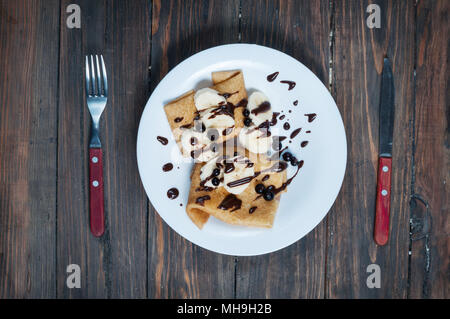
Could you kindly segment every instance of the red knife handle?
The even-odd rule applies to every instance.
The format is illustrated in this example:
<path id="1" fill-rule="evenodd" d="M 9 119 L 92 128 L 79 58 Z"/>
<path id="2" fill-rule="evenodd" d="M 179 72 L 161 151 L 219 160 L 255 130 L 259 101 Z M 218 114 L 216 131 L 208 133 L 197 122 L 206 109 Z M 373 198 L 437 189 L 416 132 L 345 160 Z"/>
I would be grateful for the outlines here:
<path id="1" fill-rule="evenodd" d="M 377 244 L 381 246 L 386 244 L 388 240 L 389 234 L 390 205 L 391 191 L 391 180 L 392 158 L 388 157 L 380 157 L 379 159 L 377 187 L 376 206 L 375 226 L 374 231 L 374 239 Z"/>
<path id="2" fill-rule="evenodd" d="M 99 237 L 104 234 L 104 202 L 103 179 L 103 173 L 102 148 L 89 148 L 89 179 L 90 201 L 90 225 L 91 231 L 94 236 Z"/>

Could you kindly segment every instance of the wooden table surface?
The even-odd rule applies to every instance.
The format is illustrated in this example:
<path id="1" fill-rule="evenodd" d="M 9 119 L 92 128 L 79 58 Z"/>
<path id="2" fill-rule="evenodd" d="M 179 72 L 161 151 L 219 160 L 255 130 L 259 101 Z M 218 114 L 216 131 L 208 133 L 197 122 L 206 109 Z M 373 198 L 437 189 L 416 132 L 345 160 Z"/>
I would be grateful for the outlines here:
<path id="1" fill-rule="evenodd" d="M 449 0 L 364 1 L 350 0 L 319 0 L 275 1 L 271 0 L 187 1 L 0 0 L 0 298 L 375 298 L 449 298 L 449 144 Z M 168 227 L 149 202 L 140 181 L 136 161 L 136 136 L 141 113 L 152 91 L 169 70 L 192 54 L 216 45 L 237 42 L 257 43 L 280 50 L 299 60 L 314 72 L 330 90 L 339 108 L 346 130 L 348 146 L 347 171 L 338 198 L 326 218 L 307 236 L 282 251 L 255 257 L 236 257 L 217 254 L 193 245 Z M 110 96 L 101 123 L 101 137 L 104 149 L 106 232 L 101 239 L 94 238 L 89 231 L 87 155 L 90 119 L 84 96 L 83 72 L 84 54 L 102 52 L 107 62 Z M 396 90 L 390 239 L 388 245 L 378 248 L 372 239 L 374 216 L 378 149 L 379 99 L 382 64 L 385 54 L 392 59 Z M 371 29 L 366 26 L 367 5 L 377 3 L 381 10 L 381 27 Z M 81 28 L 68 29 L 66 8 L 73 3 L 81 6 Z M 77 263 L 81 270 L 81 288 L 68 289 L 66 266 Z M 369 289 L 366 283 L 369 264 L 379 264 L 381 273 L 381 287 Z"/>

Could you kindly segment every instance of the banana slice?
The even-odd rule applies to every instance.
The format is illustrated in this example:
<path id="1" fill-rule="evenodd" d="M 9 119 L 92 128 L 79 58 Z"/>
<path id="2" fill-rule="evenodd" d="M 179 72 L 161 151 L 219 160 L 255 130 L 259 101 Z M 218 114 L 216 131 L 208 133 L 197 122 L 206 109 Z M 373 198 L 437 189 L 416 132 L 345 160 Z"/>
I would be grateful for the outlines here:
<path id="1" fill-rule="evenodd" d="M 194 102 L 196 107 L 198 111 L 201 111 L 212 107 L 217 106 L 222 103 L 224 104 L 226 103 L 226 99 L 217 91 L 213 89 L 209 88 L 205 88 L 198 90 L 194 95 Z"/>
<path id="2" fill-rule="evenodd" d="M 249 185 L 254 176 L 254 168 L 249 159 L 245 157 L 241 156 L 230 159 L 226 161 L 224 172 L 224 186 L 227 191 L 233 194 L 239 194 L 243 192 Z"/>
<path id="3" fill-rule="evenodd" d="M 200 132 L 198 132 L 192 129 L 188 129 L 184 130 L 181 136 L 181 140 L 182 148 L 188 153 L 192 151 L 198 150 L 205 146 L 209 142 L 204 134 Z"/>
<path id="4" fill-rule="evenodd" d="M 223 181 L 220 181 L 223 177 L 224 174 L 222 169 L 217 166 L 218 158 L 219 157 L 215 157 L 210 160 L 203 166 L 202 167 L 200 171 L 200 180 L 203 181 L 207 180 L 207 181 L 204 186 L 212 187 L 214 188 L 219 187 L 223 185 Z M 213 185 L 212 180 L 214 177 L 218 178 L 220 182 L 218 185 Z M 215 169 L 219 169 L 219 174 L 215 176 L 213 176 L 213 173 Z"/>
<path id="5" fill-rule="evenodd" d="M 224 111 L 219 107 L 215 108 L 210 108 L 201 112 L 200 114 L 201 120 L 204 124 L 206 128 L 214 128 L 223 129 L 231 127 L 235 125 L 234 117 Z"/>
<path id="6" fill-rule="evenodd" d="M 268 97 L 263 93 L 259 91 L 255 91 L 249 96 L 248 103 L 247 107 L 250 112 L 249 116 L 253 123 L 257 126 L 266 121 L 271 121 L 272 117 L 273 112 L 272 112 L 270 103 Z"/>
<path id="7" fill-rule="evenodd" d="M 265 128 L 261 130 L 255 126 L 248 128 L 244 127 L 239 134 L 239 142 L 246 148 L 251 152 L 256 154 L 267 153 L 271 148 L 273 141 L 272 136 L 265 131 L 264 132 Z"/>

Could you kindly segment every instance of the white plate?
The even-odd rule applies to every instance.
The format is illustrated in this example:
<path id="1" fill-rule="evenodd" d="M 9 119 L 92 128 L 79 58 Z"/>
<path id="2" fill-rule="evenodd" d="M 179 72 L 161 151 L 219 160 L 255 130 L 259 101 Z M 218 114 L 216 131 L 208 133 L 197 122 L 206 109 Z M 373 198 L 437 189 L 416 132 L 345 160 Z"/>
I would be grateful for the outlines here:
<path id="1" fill-rule="evenodd" d="M 322 82 L 305 66 L 293 58 L 277 50 L 252 44 L 232 44 L 212 48 L 196 54 L 182 62 L 169 72 L 155 89 L 147 103 L 140 122 L 137 141 L 137 160 L 142 183 L 151 202 L 160 215 L 169 226 L 182 236 L 201 247 L 220 253 L 239 256 L 257 255 L 272 252 L 292 244 L 310 232 L 325 216 L 336 198 L 343 180 L 346 164 L 346 138 L 343 123 L 335 102 Z M 277 126 L 272 128 L 272 133 L 289 136 L 294 129 L 302 127 L 301 133 L 289 144 L 288 139 L 283 142 L 297 158 L 305 161 L 304 166 L 288 188 L 288 192 L 283 194 L 272 229 L 263 229 L 229 225 L 211 217 L 202 230 L 198 229 L 188 217 L 185 211 L 190 184 L 189 177 L 193 162 L 182 158 L 174 140 L 163 109 L 164 104 L 191 89 L 205 87 L 211 85 L 211 71 L 242 69 L 247 90 L 257 89 L 265 93 L 270 99 L 273 110 L 286 115 L 286 119 L 278 122 Z M 174 201 L 167 198 L 167 190 L 173 187 L 178 188 L 180 194 Z M 286 84 L 282 84 L 280 80 L 296 81 L 295 89 L 288 91 Z M 268 82 L 266 76 L 276 71 L 280 72 L 275 82 Z M 162 167 L 167 162 L 174 163 L 174 169 L 169 172 L 163 172 Z M 170 139 L 168 145 L 164 146 L 156 140 L 157 135 Z M 309 124 L 307 120 L 306 113 L 317 113 L 317 118 Z M 282 126 L 288 117 L 291 129 L 285 132 Z M 300 148 L 300 143 L 306 139 L 310 143 L 304 148 Z M 292 105 L 295 100 L 299 101 L 297 106 Z M 310 135 L 305 132 L 311 130 Z"/>

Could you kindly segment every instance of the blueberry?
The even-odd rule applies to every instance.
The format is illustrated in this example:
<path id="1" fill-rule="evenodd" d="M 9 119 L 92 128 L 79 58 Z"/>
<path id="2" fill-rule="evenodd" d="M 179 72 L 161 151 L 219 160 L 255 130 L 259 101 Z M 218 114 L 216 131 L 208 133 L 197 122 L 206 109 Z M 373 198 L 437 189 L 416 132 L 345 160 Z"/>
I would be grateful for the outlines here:
<path id="1" fill-rule="evenodd" d="M 220 183 L 220 182 L 219 178 L 215 177 L 212 179 L 212 183 L 214 186 L 218 186 Z"/>
<path id="2" fill-rule="evenodd" d="M 282 149 L 282 143 L 280 142 L 277 143 L 274 141 L 272 146 L 273 150 L 278 151 Z"/>
<path id="3" fill-rule="evenodd" d="M 208 131 L 207 135 L 210 140 L 212 141 L 217 140 L 215 139 L 219 137 L 219 133 L 217 129 L 211 129 L 213 130 L 208 130 Z"/>
<path id="4" fill-rule="evenodd" d="M 213 171 L 213 175 L 212 173 L 213 176 L 218 176 L 220 173 L 220 169 L 219 168 L 215 168 Z"/>
<path id="5" fill-rule="evenodd" d="M 203 122 L 197 121 L 196 121 L 194 125 L 194 130 L 198 132 L 203 132 L 207 129 L 206 128 Z"/>
<path id="6" fill-rule="evenodd" d="M 247 109 L 244 109 L 243 112 L 244 117 L 249 117 L 250 113 L 251 112 Z"/>
<path id="7" fill-rule="evenodd" d="M 244 125 L 248 127 L 252 124 L 252 122 L 250 118 L 245 118 L 244 121 Z"/>
<path id="8" fill-rule="evenodd" d="M 274 199 L 274 192 L 266 189 L 266 191 L 264 191 L 263 197 L 266 201 L 270 201 Z"/>
<path id="9" fill-rule="evenodd" d="M 256 193 L 261 194 L 265 191 L 265 186 L 262 184 L 257 184 L 255 188 Z"/>
<path id="10" fill-rule="evenodd" d="M 283 160 L 287 161 L 291 161 L 292 157 L 292 154 L 288 152 L 286 152 L 282 155 L 283 159 Z"/>
<path id="11" fill-rule="evenodd" d="M 297 166 L 298 165 L 298 161 L 295 157 L 291 157 L 293 158 L 290 160 L 291 165 L 293 166 Z"/>

